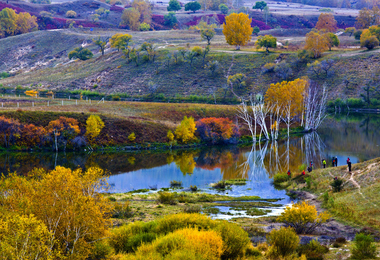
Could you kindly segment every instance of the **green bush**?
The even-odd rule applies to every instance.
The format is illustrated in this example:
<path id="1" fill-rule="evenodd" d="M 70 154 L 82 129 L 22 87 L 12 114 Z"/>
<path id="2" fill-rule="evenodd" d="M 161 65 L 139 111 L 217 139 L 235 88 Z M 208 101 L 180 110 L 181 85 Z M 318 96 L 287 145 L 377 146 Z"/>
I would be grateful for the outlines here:
<path id="1" fill-rule="evenodd" d="M 289 180 L 289 176 L 285 173 L 278 173 L 274 175 L 273 180 L 274 184 L 279 184 L 285 182 Z"/>
<path id="2" fill-rule="evenodd" d="M 139 233 L 130 237 L 125 245 L 124 250 L 126 250 L 126 252 L 132 252 L 136 251 L 139 246 L 144 243 L 150 243 L 156 239 L 157 237 L 158 236 L 154 233 L 151 232 L 147 233 Z"/>
<path id="3" fill-rule="evenodd" d="M 330 184 L 333 189 L 334 192 L 340 192 L 343 187 L 343 180 L 342 180 L 338 178 L 334 178 L 334 181 Z"/>
<path id="4" fill-rule="evenodd" d="M 376 258 L 376 254 L 377 254 L 376 250 L 376 246 L 373 244 L 374 240 L 372 236 L 371 235 L 367 235 L 363 233 L 359 233 L 355 235 L 354 244 L 352 250 L 352 259 L 371 259 Z"/>
<path id="5" fill-rule="evenodd" d="M 268 243 L 271 245 L 268 254 L 272 257 L 277 257 L 281 256 L 284 257 L 293 254 L 298 246 L 300 240 L 298 236 L 294 230 L 290 227 L 283 227 L 279 230 L 273 229 L 269 234 L 267 237 Z"/>
<path id="6" fill-rule="evenodd" d="M 305 245 L 300 245 L 297 249 L 298 254 L 301 256 L 301 255 L 305 255 L 307 258 L 309 260 L 313 259 L 314 260 L 321 260 L 325 259 L 323 257 L 324 254 L 328 253 L 329 249 L 325 246 L 321 245 L 317 240 L 311 240 L 309 244 Z"/>
<path id="7" fill-rule="evenodd" d="M 180 181 L 176 181 L 174 180 L 170 182 L 170 186 L 173 187 L 181 187 L 182 186 L 182 182 Z"/>
<path id="8" fill-rule="evenodd" d="M 346 101 L 347 105 L 351 108 L 361 108 L 365 106 L 365 102 L 362 99 L 358 98 L 348 98 Z"/>
<path id="9" fill-rule="evenodd" d="M 223 250 L 222 259 L 238 259 L 242 257 L 250 244 L 250 240 L 248 236 L 248 233 L 243 230 L 239 225 L 226 221 L 221 221 L 215 229 L 220 235 L 223 241 Z"/>
<path id="10" fill-rule="evenodd" d="M 197 186 L 195 185 L 193 186 L 192 184 L 190 187 L 190 190 L 194 192 L 198 190 Z"/>
<path id="11" fill-rule="evenodd" d="M 111 235 L 109 239 L 109 244 L 112 246 L 116 253 L 124 252 L 126 253 L 133 252 L 134 248 L 131 246 L 132 242 L 128 241 L 135 239 L 134 236 L 138 234 L 145 233 L 152 233 L 155 229 L 157 225 L 157 222 L 153 221 L 151 222 L 136 222 L 121 226 L 121 227 L 113 229 Z M 149 239 L 149 235 L 144 238 Z"/>
<path id="12" fill-rule="evenodd" d="M 246 256 L 251 256 L 255 257 L 262 256 L 262 255 L 261 251 L 257 248 L 252 246 L 251 244 L 246 250 L 245 255 Z"/>
<path id="13" fill-rule="evenodd" d="M 103 240 L 102 240 L 94 243 L 90 257 L 90 259 L 107 259 L 113 252 L 113 250 L 111 246 Z"/>
<path id="14" fill-rule="evenodd" d="M 168 192 L 160 192 L 162 191 L 158 192 L 158 202 L 163 204 L 167 204 L 174 205 L 176 204 L 175 195 L 174 193 Z"/>
<path id="15" fill-rule="evenodd" d="M 112 101 L 120 101 L 120 96 L 114 95 L 116 96 L 112 96 Z"/>
<path id="16" fill-rule="evenodd" d="M 185 206 L 184 211 L 186 213 L 200 213 L 202 209 L 200 205 L 191 205 L 189 206 Z"/>

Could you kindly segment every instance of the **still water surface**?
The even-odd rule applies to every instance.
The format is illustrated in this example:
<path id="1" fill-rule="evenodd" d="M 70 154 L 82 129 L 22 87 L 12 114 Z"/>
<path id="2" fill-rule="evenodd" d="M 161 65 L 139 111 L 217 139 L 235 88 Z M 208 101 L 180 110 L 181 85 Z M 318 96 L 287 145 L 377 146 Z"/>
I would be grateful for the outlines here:
<path id="1" fill-rule="evenodd" d="M 101 167 L 110 173 L 109 182 L 112 188 L 110 192 L 125 192 L 134 190 L 154 187 L 158 188 L 169 187 L 172 180 L 181 181 L 184 188 L 195 185 L 204 192 L 215 193 L 208 185 L 217 181 L 238 178 L 244 178 L 249 180 L 245 186 L 237 186 L 225 192 L 230 196 L 255 195 L 265 198 L 284 198 L 279 203 L 288 204 L 290 200 L 283 190 L 277 190 L 271 183 L 273 175 L 278 172 L 285 172 L 289 169 L 293 172 L 300 172 L 299 165 L 313 162 L 314 168 L 320 168 L 322 159 L 326 159 L 329 167 L 333 156 L 338 157 L 338 165 L 344 165 L 348 156 L 353 164 L 380 156 L 380 115 L 367 115 L 353 114 L 351 115 L 336 115 L 328 118 L 317 132 L 276 142 L 263 143 L 254 147 L 239 147 L 235 146 L 219 147 L 205 147 L 198 149 L 182 151 L 177 150 L 160 152 L 151 151 L 135 153 L 119 152 L 97 153 L 22 153 L 0 153 L 0 171 L 6 173 L 16 171 L 20 174 L 24 174 L 35 167 L 42 167 L 48 169 L 52 169 L 57 165 L 73 168 L 81 167 L 85 169 L 94 166 Z"/>

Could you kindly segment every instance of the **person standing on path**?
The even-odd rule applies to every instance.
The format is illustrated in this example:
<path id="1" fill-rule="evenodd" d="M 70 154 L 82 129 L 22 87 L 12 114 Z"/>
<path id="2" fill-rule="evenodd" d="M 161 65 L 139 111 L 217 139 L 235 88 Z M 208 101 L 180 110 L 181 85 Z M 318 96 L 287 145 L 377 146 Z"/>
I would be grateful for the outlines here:
<path id="1" fill-rule="evenodd" d="M 323 168 L 326 168 L 326 160 L 324 159 L 322 160 Z"/>
<path id="2" fill-rule="evenodd" d="M 337 167 L 338 162 L 338 158 L 336 156 L 335 158 L 335 167 Z"/>
<path id="3" fill-rule="evenodd" d="M 349 160 L 348 165 L 349 172 L 351 172 L 351 162 Z"/>
<path id="4" fill-rule="evenodd" d="M 332 160 L 332 167 L 336 166 L 335 165 L 335 157 L 333 157 Z"/>

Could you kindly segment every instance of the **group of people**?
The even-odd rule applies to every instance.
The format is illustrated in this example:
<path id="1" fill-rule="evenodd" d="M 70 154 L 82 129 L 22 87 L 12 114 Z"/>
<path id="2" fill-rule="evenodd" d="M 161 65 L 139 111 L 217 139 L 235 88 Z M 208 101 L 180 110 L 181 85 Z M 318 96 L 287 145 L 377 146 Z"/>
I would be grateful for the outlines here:
<path id="1" fill-rule="evenodd" d="M 336 157 L 332 157 L 332 167 L 337 167 L 338 162 L 338 158 Z M 323 168 L 326 168 L 327 162 L 325 159 L 322 159 L 322 162 Z"/>
<path id="2" fill-rule="evenodd" d="M 338 162 L 338 158 L 337 157 L 333 157 L 332 160 L 332 167 L 337 167 Z M 313 162 L 312 160 L 307 168 L 308 173 L 311 173 L 313 168 Z M 351 163 L 350 158 L 347 158 L 347 163 L 349 172 L 351 172 Z M 325 159 L 323 159 L 322 162 L 323 168 L 326 168 L 327 163 Z M 291 177 L 291 173 L 289 169 L 287 173 L 289 177 Z M 303 170 L 302 173 L 302 175 L 306 175 L 305 170 Z"/>

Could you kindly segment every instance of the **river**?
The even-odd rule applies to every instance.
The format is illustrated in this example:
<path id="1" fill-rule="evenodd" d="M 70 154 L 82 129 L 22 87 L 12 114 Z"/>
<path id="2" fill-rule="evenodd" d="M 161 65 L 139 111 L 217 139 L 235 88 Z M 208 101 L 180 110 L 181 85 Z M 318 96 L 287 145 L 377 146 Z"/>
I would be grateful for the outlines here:
<path id="1" fill-rule="evenodd" d="M 249 180 L 245 186 L 235 186 L 230 190 L 222 192 L 231 196 L 256 195 L 262 198 L 282 198 L 280 203 L 284 205 L 289 204 L 291 200 L 284 190 L 278 190 L 273 186 L 271 177 L 278 172 L 301 172 L 299 166 L 303 164 L 308 165 L 312 162 L 314 169 L 322 166 L 322 159 L 326 159 L 330 168 L 332 156 L 338 157 L 338 165 L 345 165 L 348 156 L 353 164 L 380 156 L 380 115 L 372 114 L 331 115 L 316 132 L 288 139 L 258 144 L 253 147 L 223 146 L 205 147 L 189 150 L 126 152 L 96 152 L 90 153 L 80 152 L 58 153 L 16 152 L 4 152 L 0 154 L 0 171 L 5 174 L 15 171 L 20 174 L 24 174 L 36 167 L 52 169 L 57 165 L 73 168 L 80 167 L 84 169 L 95 166 L 100 167 L 109 173 L 110 192 L 117 193 L 149 188 L 164 188 L 169 187 L 172 180 L 181 181 L 184 188 L 195 185 L 204 192 L 213 193 L 218 192 L 210 188 L 209 184 L 224 180 L 242 178 Z"/>

